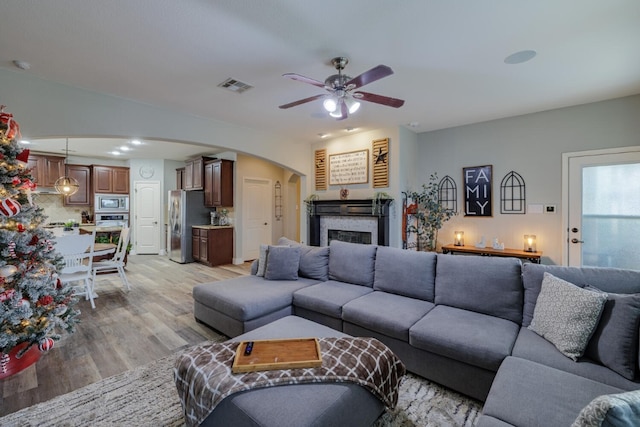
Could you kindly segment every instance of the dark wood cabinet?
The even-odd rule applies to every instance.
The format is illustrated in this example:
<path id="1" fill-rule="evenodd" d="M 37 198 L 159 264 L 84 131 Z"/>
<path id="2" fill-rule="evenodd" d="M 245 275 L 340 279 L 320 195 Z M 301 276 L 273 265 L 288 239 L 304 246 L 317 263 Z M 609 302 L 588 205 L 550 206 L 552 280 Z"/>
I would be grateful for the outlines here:
<path id="1" fill-rule="evenodd" d="M 201 260 L 200 251 L 200 232 L 201 230 L 197 228 L 192 228 L 192 255 L 195 261 L 199 262 L 203 261 Z M 206 232 L 206 229 L 201 231 Z"/>
<path id="2" fill-rule="evenodd" d="M 209 159 L 208 157 L 198 157 L 200 158 L 193 159 L 186 162 L 183 175 L 183 189 L 188 190 L 204 190 L 204 165 L 205 161 Z"/>
<path id="3" fill-rule="evenodd" d="M 64 206 L 88 206 L 92 204 L 91 169 L 89 166 L 77 165 L 67 165 L 67 175 L 77 180 L 79 184 L 78 192 L 73 195 L 64 197 L 63 202 Z"/>
<path id="4" fill-rule="evenodd" d="M 185 168 L 183 167 L 181 168 L 177 168 L 176 171 L 176 189 L 180 190 L 184 189 L 185 183 Z"/>
<path id="5" fill-rule="evenodd" d="M 214 228 L 210 229 L 198 228 L 192 228 L 192 252 L 194 260 L 209 266 L 213 266 L 232 263 L 233 253 L 233 228 L 228 227 L 224 228 Z"/>
<path id="6" fill-rule="evenodd" d="M 233 207 L 233 161 L 229 160 L 211 160 L 205 162 L 204 171 L 204 202 L 206 207 Z"/>
<path id="7" fill-rule="evenodd" d="M 32 154 L 28 158 L 28 166 L 31 170 L 31 174 L 39 187 L 53 187 L 57 179 L 61 177 L 65 174 L 65 158 L 53 156 Z"/>
<path id="8" fill-rule="evenodd" d="M 95 193 L 119 194 L 129 194 L 129 168 L 124 167 L 104 166 L 94 165 L 92 168 L 92 175 L 94 190 Z"/>

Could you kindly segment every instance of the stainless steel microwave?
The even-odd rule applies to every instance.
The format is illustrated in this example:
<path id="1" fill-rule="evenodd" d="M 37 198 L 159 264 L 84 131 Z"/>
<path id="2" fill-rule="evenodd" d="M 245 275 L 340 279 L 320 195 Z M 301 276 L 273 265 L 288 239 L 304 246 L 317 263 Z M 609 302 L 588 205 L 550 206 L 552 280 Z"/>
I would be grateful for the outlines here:
<path id="1" fill-rule="evenodd" d="M 103 212 L 115 213 L 120 212 L 129 212 L 129 196 L 125 195 L 103 194 L 95 194 L 95 200 L 94 209 L 96 213 Z"/>

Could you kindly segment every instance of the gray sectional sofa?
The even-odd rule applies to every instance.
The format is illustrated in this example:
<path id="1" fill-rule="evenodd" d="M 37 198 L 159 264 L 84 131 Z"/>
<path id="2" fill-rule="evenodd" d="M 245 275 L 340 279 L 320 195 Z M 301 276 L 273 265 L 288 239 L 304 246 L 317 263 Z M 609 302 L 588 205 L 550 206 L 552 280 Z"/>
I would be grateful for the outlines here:
<path id="1" fill-rule="evenodd" d="M 198 285 L 193 290 L 195 318 L 233 338 L 291 313 L 354 336 L 372 336 L 386 344 L 402 359 L 409 371 L 485 402 L 478 426 L 569 426 L 595 397 L 640 390 L 638 333 L 640 318 L 640 271 L 599 268 L 577 268 L 532 264 L 509 258 L 446 255 L 332 241 L 329 247 L 310 247 L 282 238 L 276 246 L 269 246 L 267 255 L 254 263 L 251 276 Z M 572 360 L 560 351 L 570 354 L 563 341 L 554 334 L 576 319 L 554 319 L 554 309 L 563 313 L 584 297 L 589 310 L 578 310 L 578 323 L 595 322 L 591 332 L 568 330 L 570 336 L 587 344 L 585 355 Z M 640 425 L 640 405 L 615 406 L 610 412 Z M 555 296 L 556 284 L 570 296 Z M 590 320 L 583 320 L 583 312 L 593 312 Z M 640 401 L 640 391 L 631 395 Z"/>

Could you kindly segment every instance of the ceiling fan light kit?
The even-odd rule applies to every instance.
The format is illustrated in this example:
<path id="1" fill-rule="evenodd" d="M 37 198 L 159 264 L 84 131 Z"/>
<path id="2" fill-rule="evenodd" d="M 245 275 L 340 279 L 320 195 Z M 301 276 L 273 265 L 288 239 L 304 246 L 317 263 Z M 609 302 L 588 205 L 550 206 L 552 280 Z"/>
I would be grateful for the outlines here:
<path id="1" fill-rule="evenodd" d="M 328 91 L 329 95 L 317 95 L 282 105 L 278 108 L 285 109 L 323 98 L 323 106 L 330 116 L 342 121 L 358 110 L 360 106 L 358 99 L 383 105 L 398 108 L 404 104 L 404 100 L 354 90 L 387 76 L 393 74 L 392 68 L 384 65 L 379 65 L 353 78 L 341 72 L 349 62 L 346 57 L 335 57 L 331 62 L 338 72 L 325 79 L 324 83 L 295 73 L 287 73 L 282 76 L 323 88 Z"/>

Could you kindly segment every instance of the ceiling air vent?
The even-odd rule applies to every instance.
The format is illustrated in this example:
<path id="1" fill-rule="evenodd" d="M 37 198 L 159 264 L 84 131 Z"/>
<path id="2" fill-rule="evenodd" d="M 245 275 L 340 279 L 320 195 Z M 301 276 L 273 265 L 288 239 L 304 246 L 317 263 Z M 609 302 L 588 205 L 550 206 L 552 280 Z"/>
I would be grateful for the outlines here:
<path id="1" fill-rule="evenodd" d="M 248 84 L 232 78 L 228 78 L 223 82 L 218 85 L 220 87 L 225 88 L 233 92 L 238 93 L 242 93 L 254 87 Z"/>

